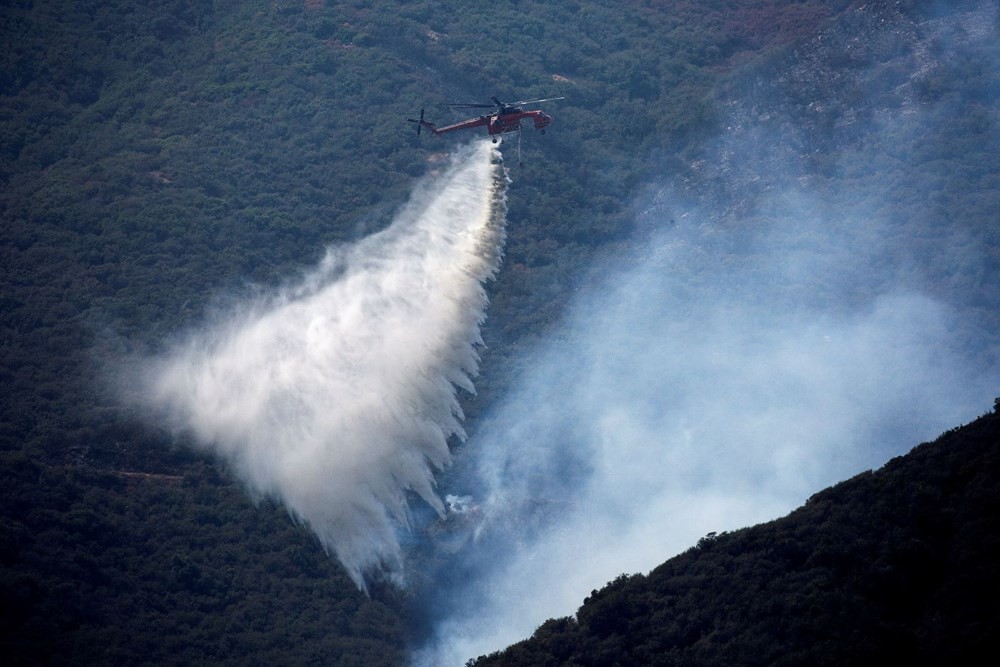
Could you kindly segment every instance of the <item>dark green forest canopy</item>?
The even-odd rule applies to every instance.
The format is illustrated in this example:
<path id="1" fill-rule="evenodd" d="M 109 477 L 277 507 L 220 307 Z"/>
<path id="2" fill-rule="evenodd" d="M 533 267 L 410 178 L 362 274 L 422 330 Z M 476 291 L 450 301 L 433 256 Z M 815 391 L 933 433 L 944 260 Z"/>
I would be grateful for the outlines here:
<path id="1" fill-rule="evenodd" d="M 1000 556 L 1000 401 L 995 410 L 967 426 L 953 430 L 872 472 L 867 472 L 814 495 L 804 506 L 781 520 L 729 533 L 708 535 L 695 546 L 645 575 L 623 575 L 586 599 L 575 617 L 549 620 L 528 640 L 473 662 L 477 665 L 532 665 L 879 664 L 893 659 L 928 665 L 975 662 L 1000 630 L 1000 606 L 991 594 L 998 584 L 997 560 Z"/>
<path id="2" fill-rule="evenodd" d="M 246 293 L 248 284 L 278 285 L 315 263 L 327 244 L 350 241 L 385 225 L 413 182 L 450 143 L 418 140 L 401 120 L 422 106 L 498 95 L 510 100 L 565 94 L 546 142 L 528 143 L 528 160 L 512 193 L 508 267 L 494 288 L 489 343 L 506 354 L 554 320 L 574 275 L 596 246 L 627 236 L 628 196 L 649 146 L 683 142 L 687 132 L 707 129 L 712 117 L 702 100 L 718 73 L 753 50 L 792 37 L 787 31 L 753 33 L 693 4 L 625 6 L 618 3 L 513 3 L 509 12 L 463 3 L 184 2 L 52 2 L 6 2 L 0 15 L 3 46 L 0 73 L 0 345 L 0 446 L 3 450 L 3 591 L 14 608 L 4 619 L 3 652 L 16 661 L 241 662 L 245 655 L 349 664 L 399 664 L 403 658 L 397 593 L 377 588 L 367 602 L 309 537 L 273 506 L 253 507 L 223 472 L 128 416 L 101 382 L 101 373 L 123 353 L 154 350 L 196 322 L 222 297 Z M 783 11 L 776 1 L 768 7 L 795 16 L 804 32 L 831 12 L 821 2 Z"/>
<path id="3" fill-rule="evenodd" d="M 0 7 L 0 466 L 2 476 L 0 587 L 16 609 L 3 617 L 3 652 L 22 662 L 241 662 L 248 655 L 275 662 L 315 660 L 343 664 L 398 664 L 405 658 L 399 592 L 386 585 L 364 599 L 309 535 L 266 501 L 254 508 L 224 470 L 123 410 L 102 375 L 125 354 L 157 351 L 224 301 L 293 279 L 317 261 L 328 244 L 352 241 L 386 225 L 413 185 L 454 142 L 416 136 L 403 120 L 423 106 L 449 120 L 439 103 L 560 96 L 550 133 L 526 138 L 526 164 L 514 171 L 506 263 L 492 290 L 479 399 L 467 398 L 469 417 L 503 389 L 504 370 L 554 323 L 590 261 L 629 242 L 634 198 L 655 171 L 662 179 L 683 173 L 719 124 L 720 82 L 735 71 L 769 66 L 761 53 L 792 48 L 850 7 L 848 1 L 509 2 L 503 12 L 484 2 L 163 1 L 158 2 L 25 0 Z M 995 121 L 981 102 L 935 139 L 935 146 L 975 153 L 968 129 L 987 135 Z M 991 181 L 973 188 L 957 174 L 948 195 L 994 213 L 995 169 Z M 953 77 L 927 82 L 927 100 L 962 94 Z M 973 62 L 958 62 L 952 74 L 996 80 Z M 916 13 L 937 3 L 895 3 Z M 926 212 L 900 193 L 901 206 Z"/>
<path id="4" fill-rule="evenodd" d="M 511 195 L 507 267 L 494 288 L 487 347 L 505 356 L 556 320 L 562 302 L 596 248 L 628 238 L 630 194 L 644 177 L 644 158 L 654 146 L 678 146 L 711 128 L 712 114 L 704 99 L 717 75 L 752 52 L 809 32 L 846 3 L 722 3 L 710 9 L 699 3 L 513 3 L 510 12 L 497 13 L 483 4 L 450 8 L 439 3 L 177 2 L 21 2 L 5 7 L 0 162 L 2 183 L 4 376 L 12 390 L 2 397 L 9 450 L 28 446 L 47 458 L 98 454 L 108 435 L 66 437 L 68 431 L 114 420 L 99 408 L 111 398 L 95 398 L 92 363 L 127 348 L 150 349 L 196 322 L 219 295 L 239 293 L 249 284 L 278 285 L 317 260 L 326 244 L 348 241 L 385 225 L 414 179 L 449 142 L 421 141 L 400 121 L 419 107 L 447 101 L 565 95 L 557 110 L 557 131 L 529 142 L 528 160 Z M 46 445 L 45 429 L 59 432 Z"/>
<path id="5" fill-rule="evenodd" d="M 293 525 L 284 511 L 270 503 L 248 504 L 243 489 L 209 465 L 195 462 L 172 474 L 100 470 L 90 466 L 46 466 L 19 455 L 3 454 L 0 460 L 0 538 L 0 585 L 6 605 L 0 615 L 0 642 L 7 664 L 169 664 L 324 663 L 361 666 L 403 664 L 406 648 L 399 617 L 400 595 L 397 589 L 376 587 L 371 598 L 362 597 L 335 561 L 326 556 L 306 529 Z"/>

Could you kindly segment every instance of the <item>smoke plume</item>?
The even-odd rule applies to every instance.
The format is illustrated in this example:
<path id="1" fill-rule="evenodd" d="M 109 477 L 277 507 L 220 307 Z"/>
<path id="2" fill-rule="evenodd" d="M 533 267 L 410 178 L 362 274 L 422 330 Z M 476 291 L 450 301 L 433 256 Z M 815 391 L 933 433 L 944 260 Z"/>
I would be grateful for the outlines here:
<path id="1" fill-rule="evenodd" d="M 210 451 L 229 462 L 254 494 L 279 499 L 296 519 L 306 523 L 337 557 L 360 588 L 365 589 L 365 574 L 378 570 L 398 578 L 402 573 L 396 528 L 408 523 L 407 493 L 414 492 L 441 515 L 445 508 L 435 489 L 434 472 L 450 462 L 449 437 L 464 438 L 456 389 L 471 390 L 487 299 L 482 284 L 498 270 L 504 236 L 506 178 L 499 152 L 486 142 L 464 149 L 447 169 L 424 183 L 389 228 L 348 247 L 331 248 L 319 267 L 297 285 L 244 306 L 219 323 L 193 335 L 155 364 L 149 379 L 148 400 Z"/>
<path id="2" fill-rule="evenodd" d="M 547 618 L 572 615 L 590 592 L 623 573 L 646 572 L 709 533 L 740 528 L 783 515 L 826 486 L 873 467 L 989 409 L 1000 383 L 995 226 L 996 194 L 985 184 L 996 180 L 997 101 L 995 81 L 966 76 L 968 62 L 997 64 L 997 3 L 984 3 L 982 10 L 912 26 L 881 5 L 859 6 L 845 34 L 823 34 L 789 61 L 732 84 L 718 106 L 729 110 L 723 132 L 682 175 L 651 176 L 651 194 L 637 204 L 639 234 L 633 251 L 605 258 L 594 281 L 580 290 L 563 327 L 522 363 L 516 389 L 476 427 L 453 469 L 449 491 L 478 509 L 474 525 L 441 522 L 429 532 L 456 555 L 434 571 L 423 609 L 435 618 L 417 664 L 455 664 L 524 639 Z M 992 121 L 958 132 L 954 120 L 986 109 Z M 927 96 L 928 82 L 946 82 L 962 94 Z"/>

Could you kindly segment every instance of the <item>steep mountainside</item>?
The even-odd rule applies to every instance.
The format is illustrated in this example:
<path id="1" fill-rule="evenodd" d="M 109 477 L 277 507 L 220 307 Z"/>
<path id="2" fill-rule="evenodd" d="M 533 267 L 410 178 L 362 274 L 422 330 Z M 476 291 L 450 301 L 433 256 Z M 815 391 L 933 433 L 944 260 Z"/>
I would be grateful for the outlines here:
<path id="1" fill-rule="evenodd" d="M 1000 627 L 1000 605 L 993 594 L 1000 582 L 1000 398 L 993 412 L 889 462 L 879 471 L 864 473 L 813 496 L 802 508 L 777 521 L 729 533 L 707 535 L 696 546 L 645 575 L 623 576 L 588 597 L 574 618 L 549 620 L 530 639 L 474 663 L 478 665 L 703 665 L 707 664 L 798 665 L 883 664 L 897 659 L 911 664 L 971 664 L 987 653 Z"/>
<path id="2" fill-rule="evenodd" d="M 774 144 L 766 166 L 805 165 L 791 180 L 810 179 L 835 194 L 842 179 L 863 183 L 873 172 L 898 174 L 884 207 L 899 224 L 893 230 L 935 243 L 944 210 L 963 244 L 989 250 L 989 261 L 967 264 L 935 252 L 926 283 L 979 313 L 961 339 L 971 342 L 997 322 L 996 152 L 996 76 L 972 50 L 946 61 L 927 24 L 983 2 L 804 0 L 510 2 L 504 12 L 492 4 L 430 1 L 303 0 L 13 0 L 0 10 L 0 500 L 0 652 L 10 664 L 272 663 L 403 664 L 408 657 L 407 592 L 377 581 L 366 598 L 305 529 L 267 499 L 250 499 L 227 466 L 201 455 L 188 437 L 142 419 L 121 397 L 117 382 L 134 358 L 158 352 L 232 303 L 287 284 L 316 263 L 328 246 L 357 240 L 385 227 L 411 187 L 456 144 L 416 135 L 404 119 L 424 106 L 436 121 L 454 121 L 442 103 L 560 96 L 548 134 L 526 136 L 524 166 L 514 166 L 513 141 L 504 148 L 513 171 L 505 264 L 491 290 L 478 395 L 462 395 L 469 423 L 505 392 L 526 351 L 555 326 L 595 261 L 642 242 L 644 221 L 636 206 L 654 173 L 697 199 L 720 202 L 719 230 L 754 224 L 756 197 L 776 183 L 705 159 L 723 141 L 758 140 L 760 127 L 793 140 Z M 894 136 L 861 132 L 852 119 L 878 120 L 887 109 L 932 132 L 915 168 Z M 590 624 L 555 620 L 543 631 L 585 642 Z M 837 162 L 879 138 L 883 162 Z M 852 23 L 865 38 L 853 60 L 828 44 L 854 40 Z M 791 77 L 775 81 L 769 74 L 801 53 Z M 944 22 L 960 41 L 983 27 Z M 920 545 L 896 567 L 926 567 Z M 888 82 L 894 91 L 868 104 L 865 91 Z M 621 635 L 598 619 L 600 644 Z M 822 138 L 830 154 L 811 149 Z M 995 359 L 990 349 L 969 356 Z"/>
<path id="3" fill-rule="evenodd" d="M 0 7 L 0 360 L 1 590 L 6 601 L 0 638 L 4 658 L 14 663 L 185 662 L 321 662 L 331 664 L 399 664 L 404 660 L 400 592 L 376 586 L 367 600 L 302 527 L 295 527 L 280 508 L 247 499 L 222 465 L 191 452 L 188 441 L 145 423 L 124 406 L 112 385 L 126 357 L 159 350 L 227 302 L 285 282 L 316 262 L 327 245 L 357 239 L 384 227 L 414 181 L 455 144 L 416 137 L 404 119 L 425 105 L 436 120 L 450 120 L 438 103 L 566 95 L 550 133 L 526 140 L 526 159 L 508 203 L 518 222 L 509 235 L 507 265 L 494 290 L 484 380 L 466 407 L 471 418 L 491 394 L 490 382 L 529 339 L 554 322 L 579 268 L 596 249 L 628 235 L 628 194 L 649 147 L 704 131 L 712 116 L 703 99 L 720 72 L 755 52 L 811 32 L 847 1 L 749 3 L 744 17 L 758 10 L 786 18 L 780 31 L 772 22 L 734 22 L 696 2 L 653 4 L 519 2 L 514 13 L 458 2 L 188 2 L 20 1 Z"/>

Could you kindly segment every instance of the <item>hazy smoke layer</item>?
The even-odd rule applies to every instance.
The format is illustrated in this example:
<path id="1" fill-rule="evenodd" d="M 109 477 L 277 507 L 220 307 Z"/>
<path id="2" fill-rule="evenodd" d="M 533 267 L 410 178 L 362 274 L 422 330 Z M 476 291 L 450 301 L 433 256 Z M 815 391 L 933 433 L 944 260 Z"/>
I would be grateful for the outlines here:
<path id="1" fill-rule="evenodd" d="M 157 365 L 150 383 L 150 400 L 208 448 L 231 463 L 254 493 L 277 497 L 297 519 L 307 523 L 341 561 L 359 587 L 365 588 L 364 574 L 376 568 L 399 575 L 400 556 L 395 527 L 408 521 L 406 492 L 413 491 L 440 513 L 445 509 L 434 488 L 433 472 L 450 462 L 448 437 L 464 437 L 455 386 L 471 390 L 478 363 L 479 328 L 488 302 L 481 284 L 497 271 L 504 237 L 506 179 L 499 152 L 484 142 L 465 149 L 445 172 L 424 184 L 389 228 L 352 246 L 331 249 L 320 266 L 299 285 L 261 303 L 250 304 L 223 323 L 196 334 Z"/>
<path id="2" fill-rule="evenodd" d="M 953 336 L 963 317 L 945 304 L 901 285 L 880 284 L 878 293 L 857 304 L 825 302 L 834 293 L 875 276 L 866 253 L 850 258 L 851 238 L 834 239 L 823 231 L 824 220 L 788 217 L 754 237 L 753 258 L 742 262 L 718 248 L 706 254 L 704 245 L 719 241 L 696 220 L 656 238 L 650 251 L 634 257 L 605 284 L 585 293 L 560 341 L 534 354 L 519 391 L 473 434 L 466 446 L 475 460 L 460 493 L 469 493 L 476 512 L 465 527 L 452 517 L 443 526 L 466 540 L 456 559 L 436 574 L 443 589 L 431 593 L 434 608 L 450 610 L 437 628 L 439 644 L 418 659 L 418 664 L 458 664 L 525 638 L 545 619 L 573 614 L 588 594 L 621 573 L 646 572 L 711 531 L 733 530 L 786 514 L 822 488 L 867 469 L 987 410 L 1000 383 L 996 369 L 975 366 L 957 349 Z M 801 246 L 798 234 L 814 235 L 815 245 Z"/>
<path id="3" fill-rule="evenodd" d="M 457 664 L 527 637 L 545 618 L 572 615 L 589 592 L 623 572 L 647 571 L 710 532 L 735 529 L 782 515 L 825 486 L 872 467 L 989 409 L 1000 385 L 1000 333 L 989 325 L 997 296 L 995 242 L 982 236 L 991 194 L 968 197 L 967 184 L 996 178 L 996 115 L 952 162 L 940 160 L 955 129 L 949 120 L 973 103 L 997 108 L 996 92 L 970 79 L 962 96 L 919 97 L 927 76 L 961 85 L 949 71 L 970 54 L 996 53 L 996 3 L 984 3 L 985 11 L 958 16 L 952 23 L 909 26 L 859 6 L 850 35 L 860 39 L 821 40 L 862 59 L 854 70 L 823 70 L 839 58 L 813 43 L 786 69 L 744 84 L 747 96 L 724 101 L 735 111 L 726 131 L 694 166 L 691 180 L 663 179 L 641 208 L 642 238 L 634 252 L 607 259 L 602 279 L 581 290 L 564 328 L 524 363 L 517 390 L 475 429 L 454 470 L 452 492 L 463 500 L 464 521 L 450 517 L 427 531 L 439 549 L 457 554 L 436 570 L 425 608 L 439 613 L 429 646 L 416 657 L 417 664 Z M 844 99 L 858 90 L 871 90 L 870 102 L 845 111 Z M 941 194 L 955 191 L 970 209 L 940 206 Z M 925 57 L 930 43 L 938 50 L 934 62 Z M 871 170 L 891 159 L 895 170 Z M 885 83 L 886 68 L 902 74 Z"/>

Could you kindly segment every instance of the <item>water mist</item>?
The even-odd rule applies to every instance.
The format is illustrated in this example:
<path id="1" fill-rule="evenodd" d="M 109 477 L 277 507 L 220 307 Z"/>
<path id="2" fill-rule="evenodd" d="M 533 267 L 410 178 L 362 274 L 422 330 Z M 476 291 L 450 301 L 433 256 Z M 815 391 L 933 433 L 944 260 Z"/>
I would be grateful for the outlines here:
<path id="1" fill-rule="evenodd" d="M 425 180 L 389 227 L 351 246 L 331 248 L 320 265 L 299 284 L 244 306 L 217 323 L 196 332 L 154 364 L 148 378 L 148 401 L 178 429 L 191 433 L 203 447 L 229 463 L 254 495 L 277 498 L 296 519 L 307 524 L 343 564 L 356 584 L 365 590 L 365 574 L 380 571 L 398 579 L 402 574 L 397 529 L 408 524 L 407 493 L 414 492 L 440 514 L 446 510 L 435 489 L 434 472 L 450 462 L 449 438 L 464 438 L 456 389 L 472 391 L 487 300 L 482 284 L 498 270 L 504 239 L 506 177 L 499 151 L 484 141 L 461 150 L 447 168 Z"/>

